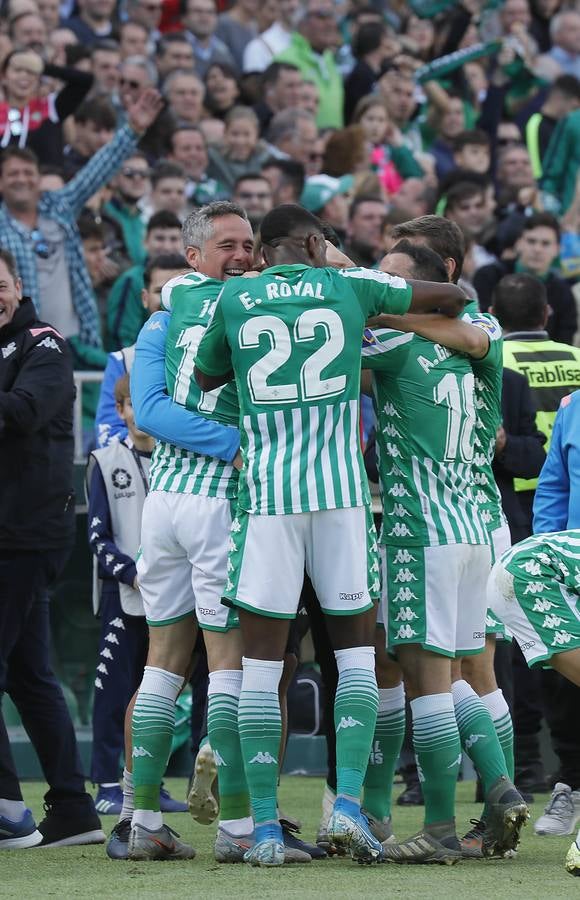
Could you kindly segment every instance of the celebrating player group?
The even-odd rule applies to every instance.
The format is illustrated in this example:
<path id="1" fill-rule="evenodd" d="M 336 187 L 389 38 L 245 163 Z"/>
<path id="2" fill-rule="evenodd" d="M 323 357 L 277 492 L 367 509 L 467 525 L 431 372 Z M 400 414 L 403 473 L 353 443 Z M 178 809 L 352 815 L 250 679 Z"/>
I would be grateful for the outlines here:
<path id="1" fill-rule="evenodd" d="M 265 216 L 256 243 L 244 210 L 231 202 L 216 202 L 193 212 L 182 227 L 189 272 L 169 280 L 162 290 L 162 311 L 153 315 L 139 335 L 130 383 L 136 423 L 145 417 L 156 442 L 144 510 L 137 573 L 149 629 L 149 653 L 142 683 L 129 709 L 123 811 L 106 848 L 110 857 L 140 860 L 192 859 L 196 852 L 163 822 L 158 797 L 171 746 L 176 700 L 188 675 L 199 626 L 209 658 L 208 743 L 200 749 L 189 797 L 191 815 L 204 824 L 219 818 L 214 852 L 217 862 L 270 867 L 311 860 L 313 854 L 287 840 L 278 811 L 277 788 L 284 746 L 285 692 L 292 673 L 289 648 L 306 570 L 324 616 L 338 671 L 335 708 L 337 784 L 319 834 L 324 849 L 364 862 L 453 864 L 463 857 L 514 856 L 529 812 L 514 784 L 513 733 L 508 707 L 494 679 L 493 658 L 496 635 L 505 628 L 521 643 L 529 664 L 552 665 L 580 685 L 580 532 L 539 535 L 512 548 L 492 470 L 497 430 L 501 423 L 502 334 L 494 317 L 482 314 L 458 286 L 464 255 L 462 232 L 449 220 L 429 215 L 396 227 L 397 242 L 376 271 L 356 267 L 326 242 L 320 221 L 300 206 L 281 205 Z M 412 738 L 425 805 L 424 827 L 412 837 L 399 834 L 390 810 L 393 776 L 404 739 L 406 699 L 411 702 Z M 360 443 L 360 390 L 373 394 L 383 524 L 377 537 Z M 467 836 L 455 833 L 455 789 L 463 752 L 470 757 L 482 782 L 485 803 L 479 821 Z M 574 843 L 568 867 L 580 871 L 580 852 Z M 219 807 L 210 788 L 217 771 Z M 555 641 L 554 616 L 559 618 L 561 641 Z M 188 420 L 168 414 L 177 405 Z"/>

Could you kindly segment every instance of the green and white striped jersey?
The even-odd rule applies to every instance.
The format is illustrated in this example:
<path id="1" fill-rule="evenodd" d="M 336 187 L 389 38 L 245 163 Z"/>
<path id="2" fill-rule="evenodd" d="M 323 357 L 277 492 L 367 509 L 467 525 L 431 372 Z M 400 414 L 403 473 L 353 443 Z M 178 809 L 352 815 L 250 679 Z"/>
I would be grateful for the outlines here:
<path id="1" fill-rule="evenodd" d="M 202 393 L 193 376 L 194 362 L 198 347 L 215 307 L 223 283 L 196 272 L 192 272 L 174 278 L 167 282 L 162 289 L 162 307 L 171 312 L 166 344 L 166 372 L 167 390 L 175 402 L 200 415 L 228 425 L 238 426 L 239 410 L 235 385 L 231 383 L 211 392 Z M 237 496 L 238 471 L 226 461 L 185 450 L 167 442 L 157 442 L 153 453 L 150 472 L 150 490 L 204 495 L 210 497 L 233 499 Z"/>
<path id="2" fill-rule="evenodd" d="M 384 513 L 380 541 L 389 545 L 439 546 L 458 543 L 485 544 L 490 541 L 471 491 L 475 440 L 476 409 L 475 380 L 469 360 L 465 356 L 413 334 L 387 329 L 366 329 L 363 342 L 362 366 L 373 370 L 374 400 L 377 424 L 378 465 Z"/>
<path id="3" fill-rule="evenodd" d="M 475 434 L 475 450 L 473 462 L 473 496 L 480 510 L 482 519 L 489 533 L 506 524 L 500 493 L 496 483 L 492 467 L 495 451 L 497 429 L 502 419 L 501 396 L 502 398 L 503 348 L 502 330 L 496 318 L 488 314 L 479 313 L 475 301 L 466 306 L 463 319 L 471 324 L 485 331 L 490 343 L 488 354 L 483 359 L 470 359 L 475 378 L 475 401 L 476 411 Z"/>
<path id="4" fill-rule="evenodd" d="M 207 375 L 221 375 L 233 368 L 238 389 L 241 414 L 241 449 L 243 464 L 239 488 L 239 507 L 252 513 L 276 515 L 364 505 L 371 501 L 359 441 L 360 349 L 365 319 L 380 312 L 405 313 L 410 305 L 412 290 L 404 280 L 361 268 L 346 269 L 312 268 L 301 264 L 271 267 L 254 279 L 231 279 L 224 287 L 213 318 L 199 346 L 196 366 Z"/>
<path id="5" fill-rule="evenodd" d="M 525 592 L 540 598 L 544 595 L 548 597 L 555 588 L 554 582 L 567 588 L 571 594 L 563 594 L 576 617 L 580 619 L 580 610 L 578 604 L 580 597 L 580 529 L 559 532 L 538 534 L 527 538 L 505 551 L 500 558 L 501 565 L 516 578 L 522 578 L 528 582 Z M 544 612 L 551 610 L 547 605 Z"/>

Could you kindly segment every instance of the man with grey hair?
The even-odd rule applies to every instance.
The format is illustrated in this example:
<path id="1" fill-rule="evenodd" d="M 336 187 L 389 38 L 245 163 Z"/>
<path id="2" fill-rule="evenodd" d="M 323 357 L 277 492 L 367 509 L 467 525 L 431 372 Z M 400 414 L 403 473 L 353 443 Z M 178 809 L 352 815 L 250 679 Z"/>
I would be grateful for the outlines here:
<path id="1" fill-rule="evenodd" d="M 546 56 L 559 66 L 560 74 L 572 75 L 580 80 L 580 13 L 572 9 L 558 13 L 552 20 L 550 24 L 550 33 L 552 40 L 552 47 Z"/>
<path id="2" fill-rule="evenodd" d="M 302 109 L 294 108 L 289 108 L 278 113 L 272 118 L 267 136 L 274 155 L 294 160 L 307 167 L 311 156 L 315 150 L 315 146 L 318 136 L 318 130 L 314 116 Z"/>
<path id="3" fill-rule="evenodd" d="M 163 93 L 169 104 L 171 112 L 177 122 L 192 125 L 198 125 L 202 116 L 205 88 L 200 78 L 194 72 L 181 69 L 176 69 L 169 74 L 165 80 L 163 87 Z"/>
<path id="4" fill-rule="evenodd" d="M 126 772 L 124 809 L 109 841 L 108 854 L 114 858 L 151 859 L 192 858 L 193 851 L 164 826 L 159 808 L 159 786 L 170 747 L 175 700 L 188 667 L 199 624 L 204 633 L 210 672 L 208 723 L 210 743 L 199 752 L 188 803 L 195 820 L 208 824 L 217 816 L 218 807 L 211 790 L 218 760 L 221 815 L 214 853 L 217 862 L 239 862 L 253 843 L 253 826 L 237 728 L 237 706 L 241 680 L 241 641 L 235 618 L 220 603 L 226 579 L 232 501 L 236 497 L 239 440 L 237 398 L 233 384 L 218 392 L 200 393 L 192 376 L 197 345 L 210 320 L 224 281 L 250 269 L 253 261 L 253 235 L 243 208 L 229 201 L 211 203 L 193 212 L 182 226 L 186 258 L 194 271 L 169 281 L 162 290 L 163 312 L 154 314 L 139 336 L 132 372 L 132 397 L 137 423 L 158 439 L 150 474 L 150 490 L 142 519 L 142 555 L 137 574 L 150 630 L 149 656 L 133 713 L 133 749 L 126 747 L 126 760 L 133 760 L 133 774 Z M 310 857 L 301 851 L 288 851 L 288 860 L 310 862 Z"/>

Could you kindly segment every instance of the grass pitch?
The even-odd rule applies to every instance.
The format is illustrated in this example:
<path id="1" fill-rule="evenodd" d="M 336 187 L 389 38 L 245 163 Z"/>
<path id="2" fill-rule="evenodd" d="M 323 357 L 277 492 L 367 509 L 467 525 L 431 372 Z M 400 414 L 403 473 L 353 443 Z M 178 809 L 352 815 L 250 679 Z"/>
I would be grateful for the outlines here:
<path id="1" fill-rule="evenodd" d="M 198 849 L 194 861 L 162 863 L 111 862 L 105 855 L 104 846 L 38 850 L 6 851 L 0 854 L 0 897 L 41 900 L 46 897 L 122 900 L 129 898 L 201 898 L 211 900 L 263 900 L 271 898 L 332 898 L 369 900 L 391 896 L 410 898 L 458 900 L 481 900 L 517 897 L 533 900 L 579 897 L 580 884 L 564 871 L 564 856 L 573 838 L 535 837 L 531 823 L 541 813 L 546 797 L 538 797 L 516 860 L 463 861 L 455 866 L 359 866 L 348 860 L 331 859 L 304 866 L 288 866 L 273 870 L 256 870 L 244 865 L 217 865 L 212 854 L 215 827 L 198 826 L 187 814 L 167 816 L 167 822 Z M 281 790 L 281 807 L 302 820 L 304 838 L 313 839 L 318 823 L 323 782 L 315 778 L 284 777 Z M 481 809 L 473 804 L 474 782 L 458 785 L 458 832 L 466 831 L 470 818 L 477 816 Z M 395 807 L 394 822 L 397 836 L 406 837 L 420 827 L 423 809 Z M 42 817 L 42 796 L 46 788 L 40 781 L 24 784 L 24 797 L 39 821 Z M 186 788 L 183 780 L 168 780 L 168 786 L 174 796 L 180 797 Z M 108 833 L 117 819 L 102 816 L 104 830 Z"/>

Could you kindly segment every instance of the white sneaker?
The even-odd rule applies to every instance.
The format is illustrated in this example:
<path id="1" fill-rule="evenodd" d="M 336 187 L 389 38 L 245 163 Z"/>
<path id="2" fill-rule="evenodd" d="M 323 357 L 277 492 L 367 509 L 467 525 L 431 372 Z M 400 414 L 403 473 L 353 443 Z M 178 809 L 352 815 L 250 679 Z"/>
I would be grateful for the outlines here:
<path id="1" fill-rule="evenodd" d="M 574 791 L 567 785 L 563 783 L 556 783 L 549 802 L 545 809 L 544 814 L 535 822 L 534 830 L 537 835 L 568 835 L 573 833 L 580 818 L 580 791 Z"/>

